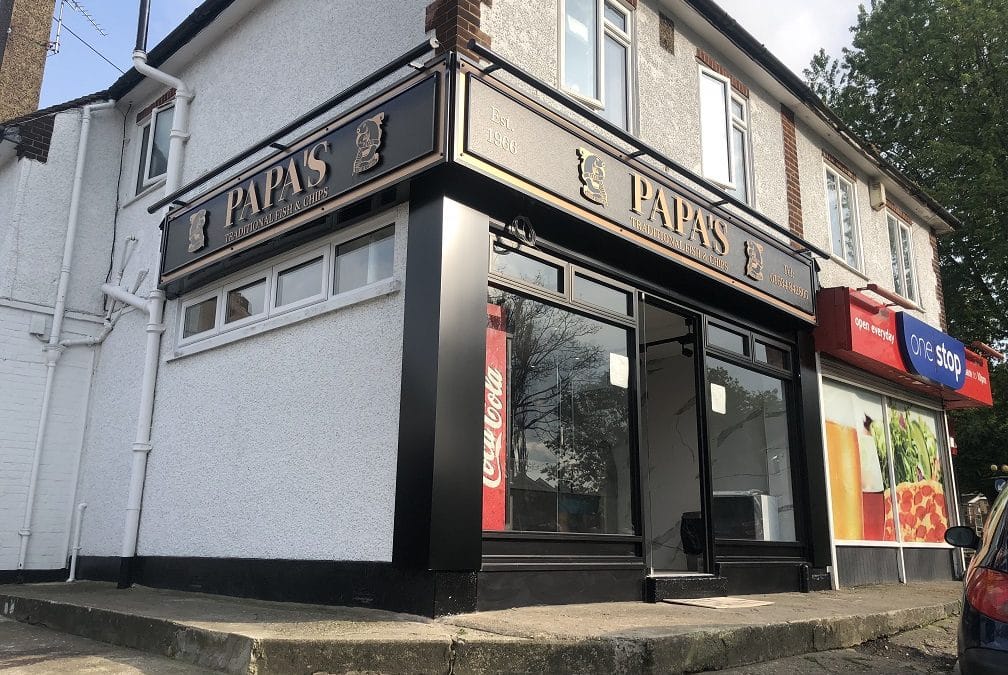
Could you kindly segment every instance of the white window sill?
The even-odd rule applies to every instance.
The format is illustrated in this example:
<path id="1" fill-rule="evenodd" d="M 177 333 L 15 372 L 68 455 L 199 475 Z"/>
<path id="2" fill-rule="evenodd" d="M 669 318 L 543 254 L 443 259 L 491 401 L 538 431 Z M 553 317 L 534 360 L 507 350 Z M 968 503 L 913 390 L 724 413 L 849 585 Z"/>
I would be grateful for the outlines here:
<path id="1" fill-rule="evenodd" d="M 830 260 L 849 272 L 853 273 L 862 279 L 867 282 L 871 282 L 871 280 L 865 273 L 851 265 L 834 254 L 830 254 Z"/>
<path id="2" fill-rule="evenodd" d="M 156 191 L 164 187 L 166 183 L 166 178 L 161 178 L 145 188 L 134 196 L 120 203 L 120 209 L 130 205 L 141 200 Z"/>
<path id="3" fill-rule="evenodd" d="M 176 347 L 165 362 L 170 362 L 196 354 L 217 348 L 227 344 L 294 324 L 353 305 L 398 292 L 402 286 L 397 279 L 391 278 L 380 281 L 349 291 L 334 296 L 325 301 L 282 313 L 267 319 L 224 331 L 210 337 Z"/>

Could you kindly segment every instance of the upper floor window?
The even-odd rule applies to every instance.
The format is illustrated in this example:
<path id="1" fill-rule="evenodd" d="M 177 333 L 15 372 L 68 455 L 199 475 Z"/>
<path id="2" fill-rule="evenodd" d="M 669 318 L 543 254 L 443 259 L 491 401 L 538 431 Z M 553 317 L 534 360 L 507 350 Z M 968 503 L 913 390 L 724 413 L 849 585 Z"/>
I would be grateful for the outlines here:
<path id="1" fill-rule="evenodd" d="M 728 193 L 745 203 L 750 201 L 750 157 L 749 148 L 748 101 L 733 90 L 729 79 L 705 68 L 700 68 L 700 99 L 702 167 L 704 176 L 722 185 Z"/>
<path id="2" fill-rule="evenodd" d="M 597 108 L 600 115 L 624 129 L 629 129 L 631 88 L 631 12 L 618 2 L 607 0 L 561 0 L 562 19 L 561 70 L 562 88 Z"/>
<path id="3" fill-rule="evenodd" d="M 148 120 L 143 124 L 140 134 L 140 144 L 136 191 L 141 192 L 164 176 L 167 170 L 171 128 L 173 123 L 174 106 L 152 110 Z"/>
<path id="4" fill-rule="evenodd" d="M 917 284 L 914 270 L 912 244 L 912 231 L 909 225 L 898 219 L 890 213 L 887 216 L 894 289 L 898 294 L 912 301 L 917 303 Z"/>
<path id="5" fill-rule="evenodd" d="M 831 228 L 832 254 L 857 270 L 861 269 L 860 239 L 854 184 L 829 167 L 825 167 L 827 203 Z"/>

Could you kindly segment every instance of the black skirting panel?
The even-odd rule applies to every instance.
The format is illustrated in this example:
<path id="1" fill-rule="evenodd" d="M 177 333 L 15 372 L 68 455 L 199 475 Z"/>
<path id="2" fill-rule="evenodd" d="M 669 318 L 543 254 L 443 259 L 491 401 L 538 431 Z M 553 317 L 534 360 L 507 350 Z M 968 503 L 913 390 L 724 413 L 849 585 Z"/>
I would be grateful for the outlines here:
<path id="1" fill-rule="evenodd" d="M 554 570 L 479 572 L 476 610 L 483 611 L 533 605 L 553 605 L 604 602 L 643 601 L 645 572 L 641 570 Z"/>
<path id="2" fill-rule="evenodd" d="M 837 546 L 836 550 L 838 579 L 842 587 L 872 585 L 899 582 L 899 572 L 898 549 L 894 547 L 871 547 Z"/>
<path id="3" fill-rule="evenodd" d="M 724 577 L 710 576 L 674 575 L 672 576 L 648 576 L 645 582 L 645 601 L 653 603 L 667 599 L 688 599 L 717 597 L 727 595 L 727 581 Z"/>
<path id="4" fill-rule="evenodd" d="M 216 558 L 140 557 L 134 563 L 133 583 L 145 586 L 278 601 L 333 605 L 369 607 L 428 616 L 440 616 L 474 611 L 476 604 L 476 572 L 439 572 L 404 570 L 389 563 Z M 120 558 L 82 557 L 78 562 L 79 578 L 114 582 L 119 576 Z"/>
<path id="5" fill-rule="evenodd" d="M 0 584 L 29 583 L 42 583 L 60 581 L 64 581 L 69 577 L 69 572 L 68 568 L 62 568 L 51 570 L 0 570 Z"/>
<path id="6" fill-rule="evenodd" d="M 808 563 L 797 561 L 723 561 L 716 564 L 717 575 L 725 579 L 725 592 L 730 595 L 809 591 L 818 589 L 809 587 L 810 571 Z"/>
<path id="7" fill-rule="evenodd" d="M 952 555 L 953 551 L 949 549 L 921 548 L 904 548 L 904 560 L 908 582 L 918 581 L 951 580 L 955 578 Z"/>

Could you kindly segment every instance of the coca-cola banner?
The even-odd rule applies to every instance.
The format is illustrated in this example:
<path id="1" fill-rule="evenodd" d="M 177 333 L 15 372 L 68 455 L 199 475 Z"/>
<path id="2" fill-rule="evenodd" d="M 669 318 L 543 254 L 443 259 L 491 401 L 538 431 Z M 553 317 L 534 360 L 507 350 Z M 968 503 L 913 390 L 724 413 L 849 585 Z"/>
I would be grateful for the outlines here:
<path id="1" fill-rule="evenodd" d="M 487 304 L 488 319 L 486 341 L 486 354 L 484 404 L 485 408 L 483 446 L 483 491 L 482 528 L 486 531 L 497 531 L 505 529 L 506 515 L 506 484 L 507 420 L 506 397 L 507 349 L 506 319 L 503 307 L 493 304 Z"/>

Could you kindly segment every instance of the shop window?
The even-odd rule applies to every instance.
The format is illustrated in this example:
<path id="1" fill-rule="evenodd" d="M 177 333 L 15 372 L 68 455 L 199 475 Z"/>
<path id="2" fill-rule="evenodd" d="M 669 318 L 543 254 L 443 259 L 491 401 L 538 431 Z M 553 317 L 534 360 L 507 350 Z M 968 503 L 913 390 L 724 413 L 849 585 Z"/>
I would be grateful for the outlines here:
<path id="1" fill-rule="evenodd" d="M 490 272 L 513 280 L 558 293 L 564 293 L 564 270 L 562 266 L 549 263 L 508 248 L 494 245 L 491 252 Z"/>
<path id="2" fill-rule="evenodd" d="M 276 292 L 274 306 L 278 308 L 286 308 L 295 304 L 303 304 L 318 298 L 324 294 L 324 284 L 323 280 L 325 261 L 325 256 L 319 255 L 293 265 L 279 272 L 277 276 Z"/>
<path id="3" fill-rule="evenodd" d="M 631 90 L 631 13 L 621 3 L 607 0 L 562 0 L 561 5 L 562 26 L 561 63 L 561 87 L 597 109 L 600 115 L 624 129 L 629 129 Z"/>
<path id="4" fill-rule="evenodd" d="M 891 214 L 887 214 L 892 269 L 894 284 L 894 290 L 900 295 L 914 302 L 918 302 L 917 293 L 917 283 L 914 268 L 912 241 L 912 231 L 909 225 L 896 218 Z"/>
<path id="5" fill-rule="evenodd" d="M 769 344 L 756 339 L 755 343 L 754 356 L 755 360 L 764 364 L 784 370 L 790 370 L 790 362 L 789 351 L 780 347 Z"/>
<path id="6" fill-rule="evenodd" d="M 573 297 L 575 301 L 618 314 L 627 315 L 632 314 L 632 299 L 630 293 L 624 290 L 616 288 L 589 278 L 577 272 L 574 277 Z"/>
<path id="7" fill-rule="evenodd" d="M 750 197 L 750 169 L 748 101 L 735 93 L 731 86 L 729 79 L 705 68 L 700 67 L 700 102 L 702 167 L 704 176 L 723 186 L 727 192 L 747 204 Z"/>
<path id="8" fill-rule="evenodd" d="M 336 293 L 349 291 L 391 276 L 392 272 L 394 248 L 394 227 L 390 226 L 374 233 L 357 239 L 337 247 L 336 256 L 336 282 L 335 289 Z"/>
<path id="9" fill-rule="evenodd" d="M 236 280 L 182 301 L 178 344 L 188 344 L 297 309 L 331 300 L 352 303 L 361 289 L 391 280 L 393 276 L 395 225 L 388 225 L 368 234 L 346 241 L 346 235 L 338 235 L 320 243 L 300 254 L 288 255 L 276 262 L 254 269 Z"/>
<path id="10" fill-rule="evenodd" d="M 141 134 L 136 190 L 138 194 L 164 176 L 167 170 L 170 139 L 170 134 L 173 122 L 174 106 L 153 111 L 148 122 L 142 127 Z"/>
<path id="11" fill-rule="evenodd" d="M 861 270 L 861 248 L 854 184 L 827 166 L 825 170 L 827 201 L 831 230 L 832 254 L 856 270 Z"/>
<path id="12" fill-rule="evenodd" d="M 715 538 L 790 542 L 796 539 L 793 492 L 790 461 L 789 408 L 785 381 L 717 358 L 708 358 L 707 377 L 711 391 L 708 420 L 713 498 L 711 509 Z"/>
<path id="13" fill-rule="evenodd" d="M 215 327 L 217 310 L 217 295 L 207 299 L 194 302 L 184 307 L 183 312 L 183 325 L 182 338 L 189 338 L 210 331 Z"/>
<path id="14" fill-rule="evenodd" d="M 707 330 L 707 343 L 709 347 L 714 347 L 745 356 L 749 355 L 748 342 L 748 336 L 743 335 L 719 326 L 712 323 L 708 323 Z"/>
<path id="15" fill-rule="evenodd" d="M 224 323 L 229 324 L 254 318 L 265 313 L 268 287 L 268 281 L 266 277 L 261 277 L 255 281 L 248 283 L 243 282 L 236 288 L 226 290 L 225 298 L 226 298 Z"/>
<path id="16" fill-rule="evenodd" d="M 938 413 L 859 388 L 831 381 L 823 381 L 823 395 L 834 537 L 841 541 L 862 541 L 941 544 L 949 523 L 945 481 L 946 454 L 941 439 Z"/>
<path id="17" fill-rule="evenodd" d="M 632 402 L 629 378 L 633 339 L 631 329 L 615 325 L 524 295 L 491 287 L 489 291 L 487 353 L 487 411 L 484 446 L 493 452 L 484 454 L 484 530 L 613 534 L 634 534 L 633 495 L 634 476 L 630 418 Z"/>

